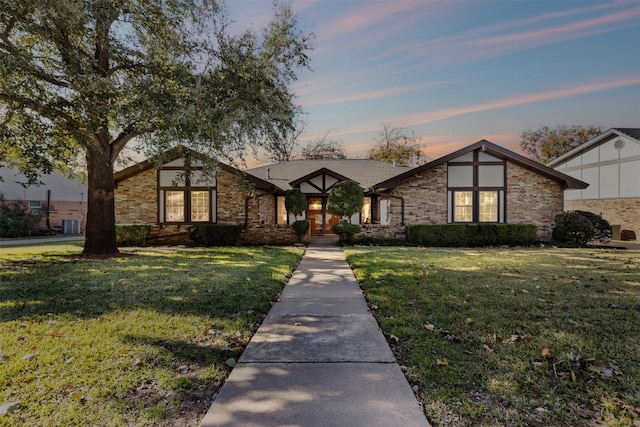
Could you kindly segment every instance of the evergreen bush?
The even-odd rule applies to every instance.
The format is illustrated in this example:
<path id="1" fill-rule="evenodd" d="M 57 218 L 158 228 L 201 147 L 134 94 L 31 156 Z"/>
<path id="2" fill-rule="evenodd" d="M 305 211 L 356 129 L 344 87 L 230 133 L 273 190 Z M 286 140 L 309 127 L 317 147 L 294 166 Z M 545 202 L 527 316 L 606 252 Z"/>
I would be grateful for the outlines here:
<path id="1" fill-rule="evenodd" d="M 240 225 L 224 224 L 197 224 L 189 228 L 189 238 L 195 243 L 206 246 L 232 246 L 236 244 L 243 231 L 243 227 Z"/>
<path id="2" fill-rule="evenodd" d="M 475 247 L 508 245 L 513 246 L 525 246 L 533 244 L 536 240 L 537 228 L 534 224 L 420 224 L 418 225 L 406 225 L 405 230 L 406 241 L 410 244 L 422 246 L 447 247 Z"/>
<path id="3" fill-rule="evenodd" d="M 121 224 L 116 226 L 116 239 L 118 246 L 144 246 L 148 237 L 150 236 L 151 226 L 143 224 Z"/>
<path id="4" fill-rule="evenodd" d="M 583 246 L 591 240 L 607 240 L 612 238 L 612 229 L 609 223 L 599 215 L 590 212 L 582 211 L 569 211 L 555 216 L 555 226 L 553 229 L 552 236 L 554 240 L 561 244 L 576 245 Z"/>
<path id="5" fill-rule="evenodd" d="M 301 241 L 302 237 L 308 233 L 310 226 L 310 222 L 307 220 L 298 220 L 293 223 L 292 226 L 298 237 L 299 241 Z"/>

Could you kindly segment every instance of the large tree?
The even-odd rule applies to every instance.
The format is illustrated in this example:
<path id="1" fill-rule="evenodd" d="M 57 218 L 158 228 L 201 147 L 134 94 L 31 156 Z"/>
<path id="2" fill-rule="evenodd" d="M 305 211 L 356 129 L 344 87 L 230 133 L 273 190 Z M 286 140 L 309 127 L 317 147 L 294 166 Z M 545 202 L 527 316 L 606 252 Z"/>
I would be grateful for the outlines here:
<path id="1" fill-rule="evenodd" d="M 418 166 L 428 160 L 426 154 L 421 151 L 421 146 L 414 134 L 409 135 L 405 129 L 400 127 L 395 127 L 388 123 L 383 123 L 383 128 L 379 134 L 374 147 L 369 150 L 368 155 L 368 159 L 392 163 L 402 166 Z"/>
<path id="2" fill-rule="evenodd" d="M 58 169 L 68 171 L 79 163 L 85 163 L 88 179 L 88 207 L 84 255 L 106 255 L 116 253 L 113 164 L 121 150 L 133 140 L 148 148 L 147 152 L 159 153 L 179 143 L 217 157 L 232 158 L 245 152 L 248 147 L 258 148 L 286 133 L 292 125 L 296 110 L 288 84 L 296 79 L 298 70 L 308 64 L 309 37 L 298 30 L 296 20 L 289 8 L 275 8 L 275 17 L 261 35 L 250 31 L 233 34 L 224 6 L 215 0 L 0 0 L 0 163 L 15 166 L 35 181 L 38 173 Z"/>
<path id="3" fill-rule="evenodd" d="M 553 129 L 545 126 L 538 129 L 522 131 L 520 146 L 524 152 L 528 153 L 531 159 L 544 164 L 549 162 L 602 133 L 602 128 L 591 126 L 587 127 L 577 126 L 560 126 Z"/>

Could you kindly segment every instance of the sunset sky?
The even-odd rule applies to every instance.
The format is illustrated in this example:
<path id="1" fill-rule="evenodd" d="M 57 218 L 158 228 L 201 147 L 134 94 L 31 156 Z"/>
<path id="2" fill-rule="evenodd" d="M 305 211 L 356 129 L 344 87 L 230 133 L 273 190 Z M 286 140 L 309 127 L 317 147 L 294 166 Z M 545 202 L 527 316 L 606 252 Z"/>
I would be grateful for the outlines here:
<path id="1" fill-rule="evenodd" d="M 522 0 L 470 1 L 293 0 L 290 4 L 299 17 L 300 29 L 315 34 L 314 49 L 311 53 L 313 71 L 304 71 L 294 87 L 305 113 L 306 129 L 300 140 L 304 143 L 330 132 L 329 137 L 343 143 L 349 157 L 364 157 L 385 123 L 404 128 L 421 140 L 427 154 L 432 160 L 483 138 L 518 151 L 521 131 L 544 126 L 574 125 L 610 127 L 640 127 L 640 1 L 526 1 Z M 229 0 L 227 4 L 238 28 L 262 28 L 272 18 L 271 1 Z"/>

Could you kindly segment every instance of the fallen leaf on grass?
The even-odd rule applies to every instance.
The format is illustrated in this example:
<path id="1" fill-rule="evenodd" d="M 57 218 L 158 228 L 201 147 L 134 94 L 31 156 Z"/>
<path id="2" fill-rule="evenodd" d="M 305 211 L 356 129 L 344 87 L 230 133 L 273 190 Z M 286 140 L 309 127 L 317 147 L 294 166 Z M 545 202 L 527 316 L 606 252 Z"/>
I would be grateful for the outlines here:
<path id="1" fill-rule="evenodd" d="M 494 352 L 493 351 L 489 345 L 485 344 L 484 344 L 482 348 L 486 351 L 490 352 Z"/>
<path id="2" fill-rule="evenodd" d="M 430 324 L 425 324 L 424 326 L 427 330 L 432 331 L 434 330 L 435 326 L 433 324 L 429 323 Z"/>
<path id="3" fill-rule="evenodd" d="M 551 350 L 544 346 L 541 348 L 541 352 L 542 356 L 548 359 L 552 358 L 553 356 L 551 352 Z"/>
<path id="4" fill-rule="evenodd" d="M 451 342 L 459 342 L 461 341 L 459 337 L 451 333 L 447 330 L 443 329 L 439 329 L 440 334 L 447 340 Z"/>
<path id="5" fill-rule="evenodd" d="M 437 366 L 448 366 L 449 363 L 447 359 L 445 358 L 441 359 L 436 359 L 436 362 Z"/>
<path id="6" fill-rule="evenodd" d="M 511 337 L 504 340 L 503 339 L 503 343 L 512 344 L 518 342 L 522 340 L 522 338 L 520 335 L 516 334 L 515 334 L 511 336 Z"/>

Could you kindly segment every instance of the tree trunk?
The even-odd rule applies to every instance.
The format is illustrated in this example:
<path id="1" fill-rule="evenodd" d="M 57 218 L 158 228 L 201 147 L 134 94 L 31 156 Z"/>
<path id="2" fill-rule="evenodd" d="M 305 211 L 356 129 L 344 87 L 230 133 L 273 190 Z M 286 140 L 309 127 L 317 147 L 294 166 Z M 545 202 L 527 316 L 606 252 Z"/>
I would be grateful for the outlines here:
<path id="1" fill-rule="evenodd" d="M 90 144 L 86 151 L 86 155 L 88 179 L 88 203 L 85 242 L 83 256 L 107 256 L 119 253 L 116 242 L 115 221 L 115 215 L 113 165 L 111 157 L 111 148 L 108 142 L 100 141 L 94 141 L 95 146 Z"/>

